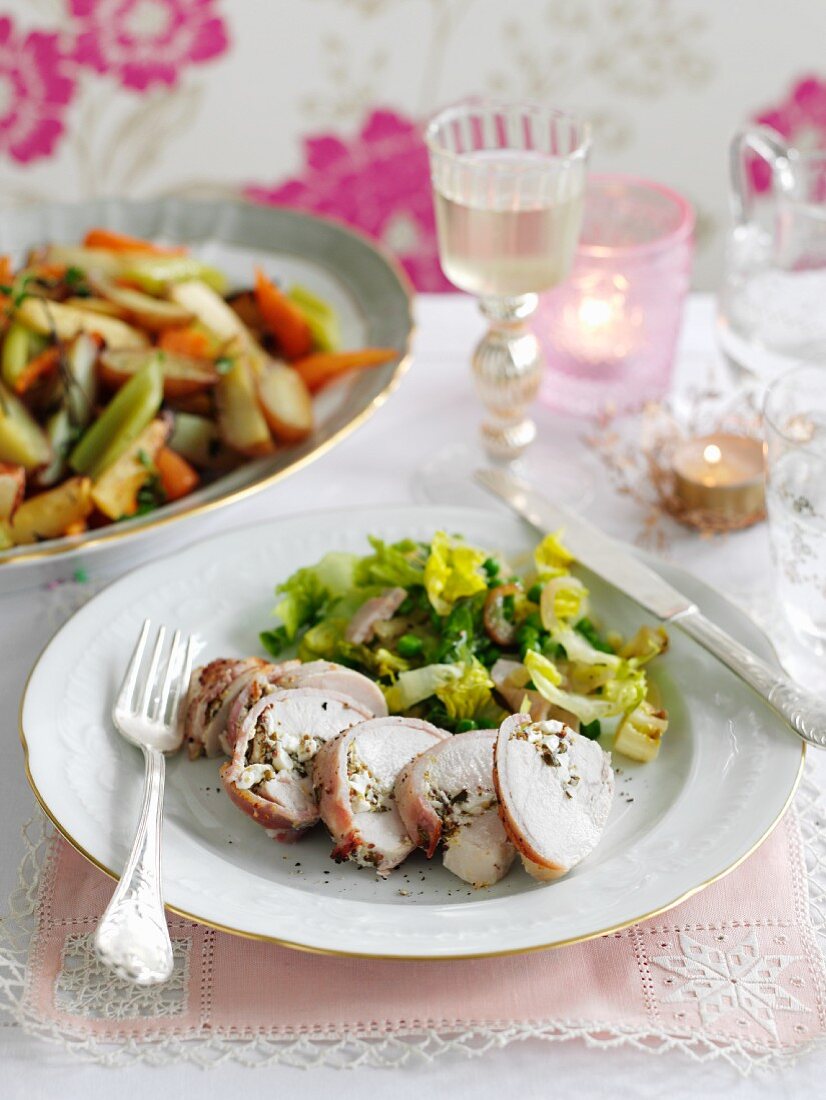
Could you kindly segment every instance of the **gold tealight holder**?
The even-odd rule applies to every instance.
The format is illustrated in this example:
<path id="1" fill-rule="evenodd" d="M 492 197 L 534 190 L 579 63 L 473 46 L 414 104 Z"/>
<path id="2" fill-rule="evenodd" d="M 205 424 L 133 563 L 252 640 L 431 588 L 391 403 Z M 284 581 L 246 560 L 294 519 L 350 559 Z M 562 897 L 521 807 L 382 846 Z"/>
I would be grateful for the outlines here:
<path id="1" fill-rule="evenodd" d="M 754 438 L 726 433 L 716 433 L 686 440 L 677 446 L 672 455 L 673 495 L 682 507 L 677 517 L 689 522 L 692 515 L 702 515 L 706 523 L 712 518 L 722 525 L 734 528 L 748 525 L 762 518 L 765 513 L 765 475 L 762 443 Z"/>

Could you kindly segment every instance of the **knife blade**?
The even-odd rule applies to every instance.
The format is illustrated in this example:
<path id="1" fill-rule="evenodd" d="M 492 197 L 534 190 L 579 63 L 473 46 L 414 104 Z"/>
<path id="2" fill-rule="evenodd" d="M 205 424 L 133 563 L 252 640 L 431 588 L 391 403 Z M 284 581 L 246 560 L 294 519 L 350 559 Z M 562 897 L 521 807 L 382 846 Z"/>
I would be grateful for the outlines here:
<path id="1" fill-rule="evenodd" d="M 543 534 L 563 528 L 564 543 L 577 560 L 660 619 L 674 624 L 725 665 L 764 699 L 801 739 L 815 747 L 826 748 L 826 701 L 801 687 L 777 669 L 767 663 L 704 616 L 696 605 L 652 570 L 628 553 L 619 543 L 573 513 L 547 500 L 530 485 L 499 469 L 476 470 L 476 481 Z"/>
<path id="2" fill-rule="evenodd" d="M 667 621 L 696 610 L 693 603 L 643 563 L 624 550 L 620 544 L 586 521 L 545 498 L 528 484 L 500 469 L 479 469 L 476 473 L 477 481 L 543 534 L 563 529 L 563 542 L 578 561 L 633 599 L 651 613 Z"/>

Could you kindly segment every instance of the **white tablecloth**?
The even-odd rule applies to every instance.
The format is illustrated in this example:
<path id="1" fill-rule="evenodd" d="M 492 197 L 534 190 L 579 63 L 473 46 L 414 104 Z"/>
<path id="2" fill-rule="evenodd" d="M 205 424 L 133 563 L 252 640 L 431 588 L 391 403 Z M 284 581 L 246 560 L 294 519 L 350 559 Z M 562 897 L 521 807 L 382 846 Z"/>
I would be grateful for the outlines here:
<path id="1" fill-rule="evenodd" d="M 674 1053 L 654 1056 L 627 1049 L 589 1050 L 578 1043 L 546 1045 L 532 1040 L 470 1061 L 451 1055 L 428 1065 L 413 1064 L 397 1070 L 299 1070 L 283 1067 L 247 1071 L 228 1064 L 206 1071 L 189 1066 L 170 1068 L 137 1067 L 118 1072 L 79 1063 L 63 1050 L 26 1037 L 13 1026 L 0 1027 L 0 1098 L 72 1100 L 117 1093 L 119 1100 L 198 1095 L 205 1100 L 254 1089 L 294 1100 L 332 1095 L 341 1100 L 370 1093 L 421 1100 L 421 1096 L 494 1096 L 500 1092 L 525 1098 L 569 1095 L 627 1097 L 804 1097 L 821 1095 L 826 1069 L 826 1050 L 807 1057 L 780 1078 L 743 1079 L 720 1061 L 700 1065 Z M 468 353 L 482 326 L 472 302 L 460 297 L 424 297 L 419 302 L 415 361 L 396 395 L 365 427 L 323 459 L 272 489 L 227 511 L 160 532 L 144 549 L 146 557 L 165 553 L 212 530 L 299 511 L 360 504 L 398 503 L 411 500 L 413 471 L 445 443 L 471 437 L 479 415 L 468 375 Z M 72 584 L 0 597 L 0 738 L 7 751 L 0 775 L 0 819 L 4 841 L 0 850 L 0 899 L 5 899 L 15 884 L 21 850 L 18 831 L 33 812 L 33 801 L 24 779 L 16 727 L 18 701 L 26 675 L 37 655 L 83 590 Z M 766 583 L 769 565 L 765 525 L 723 540 L 703 540 L 672 527 L 670 551 L 673 558 L 734 598 L 745 598 Z M 678 361 L 678 384 L 700 382 L 719 359 L 714 347 L 712 302 L 698 295 L 689 302 Z M 597 467 L 597 492 L 587 511 L 605 529 L 630 540 L 639 535 L 643 518 L 637 505 L 612 493 Z M 551 430 L 560 455 L 571 454 L 587 462 L 580 438 L 585 424 L 561 424 L 540 408 L 540 429 Z M 92 581 L 118 570 L 115 562 L 104 571 L 91 567 Z M 810 765 L 826 781 L 826 760 L 811 760 Z"/>

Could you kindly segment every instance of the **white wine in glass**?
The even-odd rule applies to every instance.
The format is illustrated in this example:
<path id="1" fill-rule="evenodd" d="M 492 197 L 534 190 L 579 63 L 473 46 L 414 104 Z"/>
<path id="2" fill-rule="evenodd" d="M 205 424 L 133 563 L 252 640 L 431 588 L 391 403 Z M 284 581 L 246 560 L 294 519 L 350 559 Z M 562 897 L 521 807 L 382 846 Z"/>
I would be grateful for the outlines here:
<path id="1" fill-rule="evenodd" d="M 537 305 L 537 294 L 562 282 L 571 269 L 580 229 L 590 140 L 587 124 L 570 115 L 540 106 L 475 102 L 446 109 L 432 120 L 427 130 L 441 263 L 446 276 L 459 288 L 476 295 L 491 326 L 474 353 L 473 369 L 477 390 L 490 415 L 482 425 L 482 438 L 489 456 L 500 459 L 516 459 L 533 441 L 537 431 L 527 412 L 541 381 L 541 357 L 537 340 L 524 324 Z"/>

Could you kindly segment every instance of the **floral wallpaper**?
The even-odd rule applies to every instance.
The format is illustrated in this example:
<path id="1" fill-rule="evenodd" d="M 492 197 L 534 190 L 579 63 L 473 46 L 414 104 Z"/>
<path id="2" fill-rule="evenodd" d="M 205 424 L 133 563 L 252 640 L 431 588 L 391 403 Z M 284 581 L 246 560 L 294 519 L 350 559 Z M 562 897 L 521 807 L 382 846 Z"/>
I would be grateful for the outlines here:
<path id="1" fill-rule="evenodd" d="M 129 0 L 0 0 L 0 202 L 15 203 L 111 194 L 243 197 L 323 212 L 361 227 L 396 251 L 420 289 L 447 289 L 438 264 L 421 123 L 441 105 L 471 93 L 532 98 L 578 110 L 593 120 L 596 168 L 647 175 L 682 190 L 697 208 L 699 233 L 698 286 L 715 286 L 727 218 L 726 146 L 732 131 L 750 117 L 766 122 L 803 147 L 826 145 L 826 66 L 818 45 L 826 39 L 826 6 L 798 0 L 750 0 L 746 21 L 743 6 L 710 0 L 521 0 L 516 6 L 494 0 Z M 770 187 L 764 166 L 755 161 L 751 176 L 758 191 Z"/>

